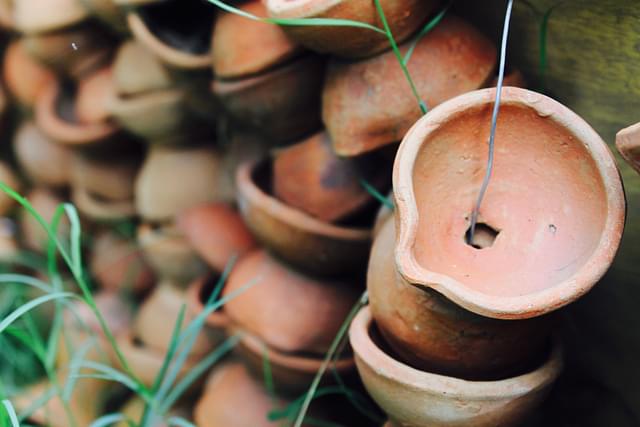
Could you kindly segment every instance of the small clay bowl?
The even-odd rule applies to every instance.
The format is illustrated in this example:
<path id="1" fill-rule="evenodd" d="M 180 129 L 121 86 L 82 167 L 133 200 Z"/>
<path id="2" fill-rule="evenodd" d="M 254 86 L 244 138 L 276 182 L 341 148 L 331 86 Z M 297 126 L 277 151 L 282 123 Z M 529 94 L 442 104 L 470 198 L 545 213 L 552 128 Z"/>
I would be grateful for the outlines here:
<path id="1" fill-rule="evenodd" d="M 288 38 L 280 26 L 248 19 L 235 13 L 223 12 L 217 16 L 214 28 L 212 41 L 213 69 L 217 78 L 226 80 L 242 78 L 262 73 L 291 59 L 302 50 Z M 261 17 L 266 16 L 266 9 L 261 0 L 251 0 L 238 6 L 239 10 Z"/>
<path id="2" fill-rule="evenodd" d="M 294 40 L 309 49 L 338 56 L 360 59 L 391 48 L 389 41 L 385 35 L 367 29 L 344 26 L 284 26 L 283 30 Z M 265 4 L 271 17 L 283 19 L 304 19 L 309 18 L 354 20 L 380 28 L 383 28 L 375 3 L 365 0 L 303 0 L 294 2 L 287 0 L 266 0 Z M 433 12 L 440 2 L 439 0 L 404 0 L 400 1 L 380 1 L 394 38 L 399 43 L 413 34 L 425 21 L 428 15 Z"/>
<path id="3" fill-rule="evenodd" d="M 46 252 L 49 238 L 42 226 L 26 209 L 22 208 L 19 212 L 19 222 L 22 239 L 22 244 L 27 248 L 37 252 Z M 62 197 L 53 191 L 44 187 L 35 187 L 25 196 L 33 207 L 46 221 L 50 223 L 58 206 L 65 201 Z M 59 224 L 59 236 L 69 236 L 69 223 L 67 217 L 63 215 Z"/>
<path id="4" fill-rule="evenodd" d="M 89 13 L 80 0 L 48 0 L 45 2 L 38 0 L 18 0 L 13 2 L 13 21 L 16 29 L 23 34 L 37 34 L 55 31 L 67 28 L 85 20 L 89 17 Z"/>
<path id="5" fill-rule="evenodd" d="M 299 210 L 289 207 L 270 194 L 271 190 L 269 163 L 248 162 L 240 166 L 237 171 L 238 201 L 239 208 L 248 227 L 261 242 L 279 257 L 296 268 L 322 276 L 334 276 L 362 272 L 367 262 L 371 240 L 370 228 L 329 224 L 314 218 Z"/>
<path id="6" fill-rule="evenodd" d="M 70 168 L 72 152 L 69 148 L 55 143 L 45 136 L 32 121 L 26 121 L 21 124 L 14 137 L 13 147 L 17 162 L 21 170 L 34 184 L 52 187 L 63 187 L 69 184 L 70 178 Z"/>
<path id="7" fill-rule="evenodd" d="M 619 152 L 627 163 L 640 174 L 640 123 L 637 123 L 618 132 L 616 136 L 616 147 Z"/>
<path id="8" fill-rule="evenodd" d="M 198 316 L 203 312 L 208 301 L 220 278 L 218 274 L 215 273 L 211 275 L 206 275 L 196 279 L 190 284 L 186 291 L 187 312 L 194 317 Z M 230 325 L 230 320 L 224 311 L 224 307 L 220 307 L 206 317 L 205 330 L 209 341 L 215 344 L 222 342 L 226 336 L 226 332 Z"/>
<path id="9" fill-rule="evenodd" d="M 0 181 L 17 192 L 20 193 L 22 185 L 16 173 L 9 164 L 3 161 L 0 161 Z M 0 189 L 0 216 L 4 216 L 8 214 L 11 209 L 17 205 L 17 202 L 10 196 Z"/>
<path id="10" fill-rule="evenodd" d="M 264 363 L 266 357 L 269 361 L 275 388 L 284 395 L 298 396 L 302 393 L 307 391 L 312 382 L 323 363 L 323 358 L 308 355 L 282 352 L 267 346 L 258 338 L 245 332 L 235 349 L 236 353 L 246 362 L 249 368 L 257 378 L 264 378 Z M 335 382 L 333 370 L 337 371 L 338 375 L 345 381 L 353 375 L 355 370 L 354 357 L 350 354 L 338 359 L 334 364 L 330 364 L 321 381 L 322 386 Z M 241 330 L 232 328 L 230 334 Z"/>
<path id="11" fill-rule="evenodd" d="M 231 206 L 225 203 L 209 203 L 192 207 L 181 212 L 176 219 L 177 226 L 183 233 L 193 248 L 212 269 L 217 272 L 222 272 L 233 259 L 238 259 L 257 245 L 254 239 L 244 223 L 239 213 Z"/>
<path id="12" fill-rule="evenodd" d="M 296 353 L 314 354 L 320 357 L 328 351 L 335 336 L 359 297 L 358 288 L 347 283 L 316 279 L 297 273 L 272 257 L 264 250 L 258 249 L 246 255 L 235 265 L 223 290 L 223 297 L 238 292 L 243 292 L 225 303 L 225 311 L 230 319 L 241 328 L 258 337 L 274 350 L 289 353 Z M 245 286 L 249 288 L 242 291 Z"/>
<path id="13" fill-rule="evenodd" d="M 136 212 L 133 200 L 128 199 L 120 200 L 108 199 L 90 191 L 83 183 L 76 183 L 72 189 L 71 198 L 74 204 L 82 215 L 93 221 L 104 221 L 108 222 L 122 220 L 126 220 L 135 216 Z"/>
<path id="14" fill-rule="evenodd" d="M 333 151 L 330 139 L 326 132 L 320 132 L 296 144 L 277 151 L 273 159 L 273 192 L 276 197 L 288 205 L 327 222 L 336 222 L 352 216 L 372 204 L 375 200 L 364 187 L 361 181 L 365 180 L 379 191 L 386 192 L 390 185 L 390 174 L 385 174 L 384 170 L 390 170 L 390 165 L 384 164 L 383 159 L 374 153 L 363 158 L 339 158 Z"/>
<path id="15" fill-rule="evenodd" d="M 39 94 L 45 86 L 55 79 L 54 75 L 51 71 L 41 64 L 33 59 L 26 51 L 23 41 L 19 39 L 10 43 L 7 47 L 5 51 L 3 63 L 3 77 L 8 91 L 19 104 L 24 108 L 30 110 L 34 107 L 35 102 Z"/>
<path id="16" fill-rule="evenodd" d="M 185 287 L 197 278 L 203 276 L 207 271 L 207 266 L 193 249 L 184 235 L 173 224 L 155 225 L 144 223 L 137 228 L 137 240 L 145 258 L 158 278 L 169 281 L 175 284 Z"/>
<path id="17" fill-rule="evenodd" d="M 214 79 L 212 90 L 225 110 L 237 120 L 264 133 L 266 137 L 281 142 L 296 141 L 321 127 L 319 107 L 324 73 L 324 59 L 314 55 L 307 55 L 256 76 L 235 80 Z"/>
<path id="18" fill-rule="evenodd" d="M 89 258 L 89 268 L 94 278 L 101 289 L 114 292 L 128 292 L 138 295 L 145 293 L 154 283 L 153 273 L 134 241 L 129 240 L 113 231 L 105 230 L 96 235 L 95 240 L 91 246 L 91 250 Z"/>
<path id="19" fill-rule="evenodd" d="M 145 46 L 134 40 L 130 40 L 122 44 L 118 49 L 113 65 L 113 78 L 116 91 L 120 97 L 129 97 L 162 90 L 171 89 L 174 85 L 169 72 L 156 56 L 153 55 Z"/>
<path id="20" fill-rule="evenodd" d="M 475 426 L 479 427 L 516 426 L 535 410 L 544 399 L 562 369 L 562 349 L 558 340 L 554 341 L 543 363 L 526 374 L 495 381 L 468 381 L 454 377 L 439 375 L 415 369 L 396 360 L 385 350 L 376 331 L 369 308 L 365 307 L 359 313 L 350 326 L 350 341 L 354 351 L 358 371 L 369 394 L 389 416 L 393 426 L 433 426 L 444 425 L 452 427 Z"/>
<path id="21" fill-rule="evenodd" d="M 330 61 L 322 97 L 322 117 L 337 154 L 343 156 L 355 156 L 401 140 L 408 130 L 422 115 L 418 102 L 413 94 L 394 53 L 390 51 L 375 57 L 356 62 L 341 61 L 337 59 Z M 431 108 L 460 94 L 486 86 L 493 80 L 496 60 L 496 49 L 492 42 L 476 29 L 461 19 L 448 14 L 428 35 L 419 40 L 407 65 L 420 98 Z M 412 45 L 412 41 L 408 41 L 399 47 L 404 55 Z"/>

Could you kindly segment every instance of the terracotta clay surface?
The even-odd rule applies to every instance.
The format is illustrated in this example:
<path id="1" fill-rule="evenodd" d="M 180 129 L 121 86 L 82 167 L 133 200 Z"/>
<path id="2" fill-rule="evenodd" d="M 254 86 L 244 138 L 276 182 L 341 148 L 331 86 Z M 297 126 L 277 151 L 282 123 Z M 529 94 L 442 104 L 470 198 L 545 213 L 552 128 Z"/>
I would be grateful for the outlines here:
<path id="1" fill-rule="evenodd" d="M 248 19 L 235 13 L 221 12 L 217 17 L 214 28 L 212 42 L 213 67 L 215 75 L 221 79 L 234 79 L 257 74 L 265 71 L 288 60 L 300 52 L 300 48 L 288 39 L 280 26 Z M 266 16 L 266 9 L 261 0 L 252 0 L 238 6 L 239 10 L 261 17 Z"/>
<path id="2" fill-rule="evenodd" d="M 91 191 L 88 187 L 81 183 L 76 182 L 72 188 L 71 197 L 72 202 L 78 209 L 80 213 L 93 221 L 117 221 L 130 219 L 136 215 L 135 207 L 131 199 L 125 199 L 121 200 L 115 199 L 107 199 Z"/>
<path id="3" fill-rule="evenodd" d="M 341 275 L 361 271 L 368 258 L 371 234 L 369 228 L 354 226 L 339 226 L 323 222 L 288 206 L 269 194 L 269 172 L 267 163 L 246 163 L 239 167 L 237 175 L 238 195 L 238 205 L 246 223 L 257 239 L 281 258 L 297 268 L 324 276 Z"/>
<path id="4" fill-rule="evenodd" d="M 256 250 L 241 258 L 232 271 L 223 292 L 225 296 L 237 292 L 245 286 L 250 287 L 226 303 L 224 308 L 229 317 L 240 326 L 265 341 L 267 345 L 284 352 L 301 352 L 325 354 L 338 331 L 358 297 L 357 288 L 346 283 L 318 280 L 304 276 L 292 270 L 262 250 Z"/>
<path id="5" fill-rule="evenodd" d="M 20 193 L 22 185 L 16 173 L 9 164 L 3 161 L 0 161 L 0 181 L 17 192 Z M 17 205 L 17 202 L 11 197 L 3 191 L 0 190 L 0 216 L 7 215 L 12 208 Z"/>
<path id="6" fill-rule="evenodd" d="M 369 56 L 390 48 L 389 41 L 384 33 L 380 34 L 369 29 L 329 26 L 284 26 L 283 28 L 290 37 L 311 50 L 345 57 L 358 58 Z M 383 28 L 375 3 L 367 0 L 265 0 L 270 17 L 289 19 L 308 18 L 343 19 L 353 20 L 374 26 L 381 29 Z M 380 3 L 395 39 L 398 43 L 406 39 L 422 25 L 429 14 L 441 3 L 437 0 L 382 0 Z"/>
<path id="7" fill-rule="evenodd" d="M 106 67 L 95 72 L 80 81 L 77 90 L 77 96 L 75 100 L 75 112 L 79 121 L 90 123 L 95 123 L 105 121 L 110 119 L 110 113 L 107 107 L 107 103 L 110 98 L 114 96 L 116 89 L 113 80 L 113 69 L 110 67 Z"/>
<path id="8" fill-rule="evenodd" d="M 125 153 L 108 157 L 101 155 L 90 155 L 74 152 L 72 156 L 71 169 L 71 186 L 82 185 L 90 192 L 102 198 L 114 200 L 128 200 L 133 198 L 133 183 L 140 164 L 140 157 L 134 152 Z"/>
<path id="9" fill-rule="evenodd" d="M 71 150 L 64 146 L 55 143 L 45 136 L 32 121 L 26 121 L 21 124 L 14 137 L 13 147 L 16 158 L 21 169 L 33 183 L 54 187 L 59 187 L 67 185 L 70 179 Z"/>
<path id="10" fill-rule="evenodd" d="M 473 380 L 491 380 L 505 378 L 524 372 L 538 361 L 545 348 L 552 323 L 548 317 L 516 321 L 492 319 L 474 314 L 456 305 L 431 289 L 421 289 L 409 284 L 397 273 L 393 254 L 395 245 L 395 228 L 393 218 L 389 218 L 382 227 L 374 242 L 369 263 L 367 286 L 369 293 L 370 309 L 381 334 L 399 360 L 415 368 L 435 373 Z"/>
<path id="11" fill-rule="evenodd" d="M 26 52 L 23 41 L 18 40 L 9 44 L 6 49 L 3 62 L 3 75 L 4 81 L 9 92 L 20 104 L 28 108 L 32 108 L 39 93 L 49 82 L 55 78 L 53 73 L 45 67 L 36 61 Z"/>
<path id="12" fill-rule="evenodd" d="M 335 150 L 339 155 L 352 156 L 401 140 L 405 133 L 422 114 L 417 101 L 410 88 L 393 52 L 387 52 L 378 56 L 358 62 L 348 62 L 335 59 L 330 61 L 323 93 L 322 108 L 323 121 L 333 141 Z M 407 66 L 422 101 L 431 108 L 455 96 L 487 85 L 493 80 L 496 57 L 496 50 L 493 44 L 476 29 L 461 19 L 449 14 L 430 32 L 418 42 Z M 399 47 L 404 55 L 413 43 L 409 41 Z"/>
<path id="13" fill-rule="evenodd" d="M 574 113 L 554 100 L 539 94 L 519 88 L 504 88 L 497 128 L 495 160 L 491 181 L 480 211 L 480 232 L 490 239 L 481 250 L 466 243 L 465 235 L 485 170 L 491 111 L 496 89 L 487 89 L 466 94 L 438 107 L 418 121 L 405 137 L 399 149 L 394 168 L 394 183 L 398 240 L 395 253 L 398 269 L 407 281 L 418 286 L 430 287 L 471 311 L 491 317 L 513 319 L 538 316 L 567 304 L 584 294 L 601 278 L 613 260 L 623 231 L 625 204 L 621 181 L 612 154 L 597 133 Z"/>
<path id="14" fill-rule="evenodd" d="M 369 308 L 363 308 L 351 324 L 349 336 L 355 354 L 358 371 L 369 394 L 397 426 L 410 427 L 473 427 L 517 426 L 543 401 L 551 386 L 562 370 L 562 351 L 559 341 L 555 341 L 545 361 L 537 368 L 525 374 L 498 381 L 469 381 L 418 370 L 395 360 L 380 346 Z"/>
<path id="15" fill-rule="evenodd" d="M 334 152 L 329 138 L 325 131 L 314 135 L 296 144 L 276 151 L 273 161 L 273 191 L 275 196 L 290 206 L 301 210 L 323 221 L 334 222 L 354 214 L 374 201 L 361 182 L 365 180 L 371 185 L 381 191 L 387 191 L 390 178 L 383 172 L 385 164 L 379 156 L 369 156 L 359 159 L 339 158 Z"/>
<path id="16" fill-rule="evenodd" d="M 36 252 L 46 252 L 47 244 L 49 238 L 46 232 L 34 217 L 25 209 L 21 208 L 19 214 L 20 229 L 24 246 Z M 51 222 L 55 213 L 57 206 L 64 201 L 57 193 L 44 187 L 35 187 L 25 196 L 32 206 L 47 222 Z M 67 217 L 63 215 L 60 222 L 58 236 L 69 236 L 69 223 Z"/>
<path id="17" fill-rule="evenodd" d="M 45 2 L 38 0 L 18 0 L 13 2 L 13 10 L 14 16 L 13 23 L 18 31 L 29 34 L 48 32 L 61 29 L 77 23 L 89 17 L 89 13 L 80 0 L 48 0 Z"/>
<path id="18" fill-rule="evenodd" d="M 616 136 L 616 146 L 618 150 L 627 163 L 633 167 L 640 174 L 640 123 L 637 123 L 618 132 Z"/>
<path id="19" fill-rule="evenodd" d="M 94 16 L 101 20 L 104 23 L 108 25 L 111 29 L 120 34 L 128 35 L 128 30 L 124 8 L 119 7 L 114 0 L 80 0 L 83 4 L 90 12 Z"/>
<path id="20" fill-rule="evenodd" d="M 113 76 L 114 84 L 118 94 L 130 96 L 158 90 L 169 89 L 175 84 L 171 81 L 171 77 L 166 67 L 145 46 L 134 40 L 131 40 L 124 43 L 119 47 L 113 65 Z"/>

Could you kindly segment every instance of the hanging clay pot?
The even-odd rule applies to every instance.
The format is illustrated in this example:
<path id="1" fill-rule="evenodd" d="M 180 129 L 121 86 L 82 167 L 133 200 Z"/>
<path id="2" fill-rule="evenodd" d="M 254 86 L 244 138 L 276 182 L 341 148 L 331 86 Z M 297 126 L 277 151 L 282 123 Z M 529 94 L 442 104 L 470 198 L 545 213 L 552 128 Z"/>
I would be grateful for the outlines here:
<path id="1" fill-rule="evenodd" d="M 19 222 L 23 245 L 27 248 L 37 252 L 46 252 L 49 238 L 42 226 L 26 209 L 22 208 L 19 213 Z M 49 224 L 52 220 L 57 207 L 64 202 L 63 198 L 52 190 L 42 187 L 35 187 L 25 196 L 34 208 Z M 59 224 L 59 236 L 69 236 L 69 223 L 67 217 L 63 215 Z"/>
<path id="2" fill-rule="evenodd" d="M 116 292 L 123 291 L 135 294 L 141 294 L 147 291 L 154 283 L 153 273 L 142 255 L 139 247 L 132 241 L 113 231 L 105 230 L 95 236 L 95 240 L 91 246 L 91 251 L 89 259 L 89 269 L 101 289 Z"/>
<path id="3" fill-rule="evenodd" d="M 390 169 L 385 163 L 383 158 L 376 153 L 362 158 L 355 159 L 341 158 L 335 155 L 329 138 L 326 132 L 320 132 L 301 142 L 277 151 L 273 160 L 273 191 L 275 196 L 291 207 L 301 210 L 323 221 L 335 222 L 353 215 L 375 201 L 362 184 L 363 180 L 382 192 L 387 191 L 390 184 L 390 177 L 382 171 Z"/>
<path id="4" fill-rule="evenodd" d="M 418 121 L 406 135 L 397 154 L 393 177 L 398 238 L 395 250 L 397 268 L 405 280 L 414 285 L 435 290 L 466 309 L 485 316 L 504 319 L 520 319 L 538 316 L 562 307 L 588 292 L 609 268 L 618 247 L 624 226 L 625 206 L 623 189 L 613 156 L 601 138 L 576 114 L 552 99 L 524 89 L 504 88 L 497 127 L 495 162 L 489 187 L 479 212 L 478 234 L 483 240 L 465 239 L 486 166 L 487 148 L 495 89 L 480 90 L 460 96 L 438 107 Z"/>
<path id="5" fill-rule="evenodd" d="M 286 37 L 281 27 L 276 25 L 248 19 L 236 13 L 222 12 L 217 17 L 214 28 L 212 41 L 213 69 L 217 78 L 227 80 L 241 78 L 262 73 L 289 60 L 302 50 Z M 242 4 L 237 8 L 247 13 L 261 17 L 266 17 L 266 9 L 261 0 L 251 0 Z"/>
<path id="6" fill-rule="evenodd" d="M 358 371 L 369 394 L 389 416 L 393 427 L 409 426 L 414 427 L 490 427 L 499 426 L 509 427 L 519 425 L 543 400 L 562 369 L 562 350 L 558 340 L 554 342 L 541 364 L 525 374 L 496 381 L 469 381 L 418 370 L 402 363 L 392 357 L 378 335 L 369 308 L 363 308 L 351 324 L 349 336 L 355 354 Z"/>
<path id="7" fill-rule="evenodd" d="M 44 66 L 35 60 L 26 52 L 23 40 L 15 40 L 8 45 L 5 52 L 3 62 L 3 75 L 4 81 L 9 92 L 18 102 L 23 107 L 28 110 L 32 109 L 39 94 L 48 83 L 55 79 L 54 74 Z"/>
<path id="8" fill-rule="evenodd" d="M 640 174 L 640 123 L 637 123 L 618 132 L 616 136 L 616 146 L 619 152 L 627 163 Z"/>
<path id="9" fill-rule="evenodd" d="M 357 28 L 346 26 L 319 26 L 282 26 L 283 30 L 294 40 L 310 49 L 323 53 L 352 58 L 366 57 L 391 48 L 387 35 L 365 28 Z M 286 0 L 265 0 L 270 17 L 282 19 L 343 19 L 356 21 L 383 29 L 383 25 L 374 1 L 362 0 L 305 0 L 293 2 Z M 434 11 L 440 2 L 436 0 L 381 0 L 380 3 L 395 39 L 399 44 L 413 34 L 423 24 L 430 13 Z"/>
<path id="10" fill-rule="evenodd" d="M 394 259 L 395 229 L 393 218 L 389 218 L 381 228 L 373 244 L 369 265 L 367 283 L 371 312 L 381 335 L 400 361 L 420 370 L 472 380 L 491 380 L 505 378 L 525 372 L 534 364 L 548 343 L 548 337 L 552 323 L 548 317 L 516 321 L 500 320 L 479 316 L 456 305 L 432 290 L 417 288 L 404 281 L 396 271 Z"/>
<path id="11" fill-rule="evenodd" d="M 356 62 L 348 62 L 335 59 L 330 62 L 323 92 L 322 107 L 323 121 L 333 142 L 336 153 L 343 156 L 354 156 L 400 140 L 411 126 L 423 114 L 394 53 L 390 51 L 369 59 Z M 418 41 L 407 65 L 420 98 L 431 108 L 452 97 L 487 85 L 493 80 L 496 57 L 496 50 L 493 44 L 476 29 L 458 17 L 448 15 L 432 30 Z M 403 56 L 413 44 L 411 40 L 399 46 Z"/>
<path id="12" fill-rule="evenodd" d="M 213 92 L 225 109 L 237 120 L 246 125 L 250 125 L 270 139 L 280 142 L 296 141 L 321 127 L 319 110 L 320 96 L 324 73 L 324 62 L 322 58 L 314 55 L 306 55 L 302 57 L 255 76 L 233 80 L 215 79 L 212 85 Z"/>
<path id="13" fill-rule="evenodd" d="M 239 291 L 244 287 L 248 288 L 225 304 L 224 308 L 229 318 L 241 328 L 262 339 L 269 346 L 281 352 L 300 352 L 319 355 L 326 353 L 339 329 L 358 298 L 359 293 L 356 286 L 335 281 L 319 280 L 297 273 L 275 259 L 263 250 L 256 250 L 241 258 L 231 272 L 223 293 L 224 297 Z"/>
<path id="14" fill-rule="evenodd" d="M 3 161 L 0 161 L 0 181 L 12 189 L 19 193 L 22 185 L 16 174 L 12 169 L 9 164 Z M 6 216 L 12 208 L 17 205 L 16 201 L 2 190 L 0 190 L 0 216 Z"/>
<path id="15" fill-rule="evenodd" d="M 165 221 L 171 219 L 182 210 L 207 202 L 212 202 L 220 199 L 217 182 L 220 171 L 221 160 L 219 154 L 210 146 L 186 147 L 154 146 L 150 148 L 135 183 L 135 200 L 137 211 L 145 220 L 154 221 Z"/>
<path id="16" fill-rule="evenodd" d="M 137 234 L 138 245 L 147 261 L 156 275 L 160 278 L 182 286 L 186 286 L 197 278 L 203 276 L 207 270 L 207 266 L 193 249 L 184 235 L 176 226 L 171 224 L 163 225 L 155 225 L 144 223 L 138 227 Z"/>
<path id="17" fill-rule="evenodd" d="M 256 245 L 254 239 L 237 211 L 229 205 L 224 203 L 209 203 L 191 207 L 179 213 L 176 219 L 177 226 L 183 233 L 193 248 L 214 271 L 220 273 L 235 259 L 239 259 Z"/>
<path id="18" fill-rule="evenodd" d="M 62 187 L 68 185 L 70 180 L 70 168 L 72 152 L 69 148 L 55 143 L 45 136 L 32 121 L 27 121 L 21 124 L 14 137 L 13 147 L 16 159 L 23 173 L 35 184 L 51 187 Z"/>
<path id="19" fill-rule="evenodd" d="M 367 262 L 371 235 L 368 225 L 334 225 L 314 218 L 281 202 L 271 195 L 270 163 L 265 162 L 250 162 L 240 166 L 237 173 L 238 204 L 246 224 L 256 237 L 260 241 L 282 259 L 299 269 L 323 276 L 339 275 L 362 272 Z"/>
<path id="20" fill-rule="evenodd" d="M 200 277 L 194 281 L 187 289 L 186 293 L 187 311 L 191 316 L 196 317 L 202 313 L 220 279 L 219 274 L 213 274 Z M 204 332 L 211 343 L 221 343 L 226 336 L 226 332 L 230 325 L 230 321 L 224 310 L 224 306 L 214 311 L 206 317 Z"/>
<path id="21" fill-rule="evenodd" d="M 20 32 L 26 34 L 44 33 L 67 28 L 87 19 L 89 16 L 89 11 L 85 8 L 80 0 L 47 0 L 45 3 L 40 0 L 13 0 L 14 26 Z"/>

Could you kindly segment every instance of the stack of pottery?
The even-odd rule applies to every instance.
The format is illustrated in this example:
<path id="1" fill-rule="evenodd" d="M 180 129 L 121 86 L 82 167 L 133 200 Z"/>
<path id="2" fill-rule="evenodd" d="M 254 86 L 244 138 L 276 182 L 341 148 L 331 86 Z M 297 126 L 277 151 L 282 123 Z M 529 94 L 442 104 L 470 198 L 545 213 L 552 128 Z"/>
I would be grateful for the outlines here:
<path id="1" fill-rule="evenodd" d="M 370 306 L 361 311 L 351 326 L 350 335 L 358 369 L 368 391 L 388 415 L 392 426 L 517 426 L 542 400 L 562 369 L 562 351 L 558 340 L 551 335 L 552 312 L 584 295 L 605 273 L 613 259 L 623 231 L 625 202 L 621 183 L 613 157 L 603 141 L 580 117 L 552 99 L 523 89 L 504 88 L 497 127 L 495 167 L 474 234 L 469 237 L 470 217 L 482 180 L 487 157 L 486 146 L 480 142 L 488 139 L 495 89 L 474 91 L 444 103 L 419 120 L 406 135 L 397 154 L 393 177 L 396 212 L 381 228 L 373 246 L 368 275 Z"/>

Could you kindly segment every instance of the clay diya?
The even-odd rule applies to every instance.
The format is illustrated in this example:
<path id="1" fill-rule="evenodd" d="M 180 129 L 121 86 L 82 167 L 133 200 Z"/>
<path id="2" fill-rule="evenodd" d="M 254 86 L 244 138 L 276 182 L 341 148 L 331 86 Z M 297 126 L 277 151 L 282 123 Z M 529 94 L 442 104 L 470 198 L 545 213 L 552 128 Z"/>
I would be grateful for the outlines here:
<path id="1" fill-rule="evenodd" d="M 185 147 L 173 147 L 161 145 L 154 145 L 150 149 L 135 182 L 135 200 L 136 208 L 140 216 L 149 221 L 165 221 L 170 220 L 182 210 L 207 202 L 211 202 L 221 199 L 217 182 L 220 172 L 221 157 L 214 149 L 207 146 Z"/>
<path id="2" fill-rule="evenodd" d="M 46 232 L 41 225 L 26 209 L 22 208 L 19 213 L 19 222 L 23 245 L 27 248 L 37 252 L 46 252 L 49 238 Z M 64 202 L 63 198 L 52 190 L 42 187 L 36 187 L 29 192 L 26 197 L 33 207 L 46 221 L 50 223 L 58 206 Z M 59 236 L 69 236 L 69 222 L 64 214 L 60 221 L 59 228 Z"/>
<path id="3" fill-rule="evenodd" d="M 618 132 L 616 136 L 616 147 L 626 162 L 635 170 L 640 174 L 640 123 L 637 123 Z"/>
<path id="4" fill-rule="evenodd" d="M 306 55 L 255 76 L 232 80 L 215 79 L 212 85 L 213 94 L 218 98 L 223 108 L 237 120 L 246 125 L 250 125 L 270 139 L 280 142 L 295 141 L 320 128 L 319 104 L 324 72 L 324 63 L 322 58 L 314 55 Z"/>
<path id="5" fill-rule="evenodd" d="M 17 30 L 22 33 L 29 34 L 49 32 L 69 27 L 85 20 L 89 17 L 89 11 L 85 8 L 80 0 L 49 0 L 45 3 L 38 0 L 20 0 L 18 1 L 13 1 L 13 22 Z"/>
<path id="6" fill-rule="evenodd" d="M 283 26 L 283 30 L 295 41 L 312 50 L 323 53 L 352 58 L 362 58 L 389 49 L 390 45 L 386 35 L 368 29 L 338 26 Z M 305 0 L 292 2 L 288 0 L 265 0 L 270 17 L 282 19 L 343 19 L 357 21 L 383 29 L 383 25 L 374 2 L 359 0 L 354 1 L 340 0 Z M 430 13 L 434 11 L 440 2 L 436 0 L 418 0 L 384 1 L 380 2 L 394 39 L 399 43 L 412 35 L 423 24 Z"/>
<path id="7" fill-rule="evenodd" d="M 25 50 L 24 42 L 20 40 L 16 40 L 9 44 L 6 49 L 3 62 L 3 75 L 4 81 L 9 92 L 18 102 L 23 107 L 27 109 L 32 109 L 39 93 L 55 78 L 54 74 L 44 66 L 33 59 Z"/>
<path id="8" fill-rule="evenodd" d="M 366 190 L 360 181 L 365 180 L 380 191 L 387 191 L 391 180 L 383 171 L 387 169 L 383 158 L 376 153 L 357 159 L 339 157 L 335 155 L 329 138 L 326 132 L 320 132 L 301 142 L 277 151 L 273 160 L 273 192 L 275 196 L 290 206 L 305 212 L 323 221 L 336 222 L 352 215 L 371 205 L 375 200 Z"/>
<path id="9" fill-rule="evenodd" d="M 359 292 L 355 286 L 335 281 L 321 280 L 302 275 L 290 269 L 263 250 L 256 250 L 241 258 L 232 271 L 223 292 L 224 296 L 240 291 L 244 286 L 249 287 L 226 303 L 224 309 L 229 318 L 241 328 L 258 337 L 272 348 L 278 351 L 290 353 L 301 352 L 320 356 L 327 352 L 333 340 L 354 304 L 358 300 Z"/>
<path id="10" fill-rule="evenodd" d="M 70 168 L 72 152 L 69 148 L 55 143 L 45 136 L 32 121 L 27 121 L 21 124 L 14 137 L 13 147 L 16 158 L 22 172 L 35 184 L 51 187 L 62 187 L 68 185 L 70 180 Z"/>
<path id="11" fill-rule="evenodd" d="M 378 335 L 369 308 L 365 306 L 352 322 L 349 333 L 358 371 L 369 394 L 388 415 L 391 420 L 390 426 L 430 427 L 435 426 L 460 427 L 466 426 L 493 427 L 498 425 L 507 427 L 519 425 L 544 399 L 562 369 L 562 351 L 559 341 L 554 341 L 552 348 L 540 364 L 528 372 L 521 375 L 494 381 L 470 381 L 419 370 L 404 364 L 393 358 Z"/>
<path id="12" fill-rule="evenodd" d="M 337 154 L 343 156 L 354 156 L 400 140 L 422 113 L 393 52 L 387 52 L 378 56 L 357 62 L 350 62 L 333 59 L 329 64 L 322 97 L 322 117 Z M 486 86 L 493 80 L 496 60 L 496 50 L 494 45 L 476 29 L 458 17 L 448 15 L 427 35 L 419 40 L 407 65 L 420 98 L 431 108 L 457 95 Z M 399 47 L 404 56 L 412 45 L 412 41 L 408 41 Z"/>
<path id="13" fill-rule="evenodd" d="M 250 162 L 240 166 L 237 172 L 238 204 L 246 224 L 260 242 L 282 259 L 296 268 L 322 276 L 342 275 L 361 272 L 367 262 L 371 236 L 370 228 L 354 225 L 336 225 L 321 221 L 283 203 L 271 194 L 271 165 L 267 162 Z"/>
<path id="14" fill-rule="evenodd" d="M 0 161 L 0 181 L 12 189 L 19 193 L 21 189 L 21 183 L 18 177 L 9 164 L 3 161 Z M 12 208 L 17 205 L 16 201 L 2 190 L 0 190 L 0 216 L 6 216 Z"/>
<path id="15" fill-rule="evenodd" d="M 500 319 L 523 319 L 542 315 L 566 305 L 589 291 L 608 269 L 618 248 L 624 226 L 625 202 L 620 176 L 611 152 L 595 131 L 576 114 L 552 99 L 524 89 L 504 88 L 497 127 L 495 163 L 490 184 L 479 213 L 477 232 L 481 239 L 468 235 L 471 215 L 485 171 L 492 108 L 496 89 L 486 89 L 465 94 L 437 107 L 417 122 L 407 134 L 397 154 L 393 177 L 398 238 L 395 250 L 397 268 L 403 278 L 415 286 L 435 290 L 457 304 L 477 314 Z"/>

